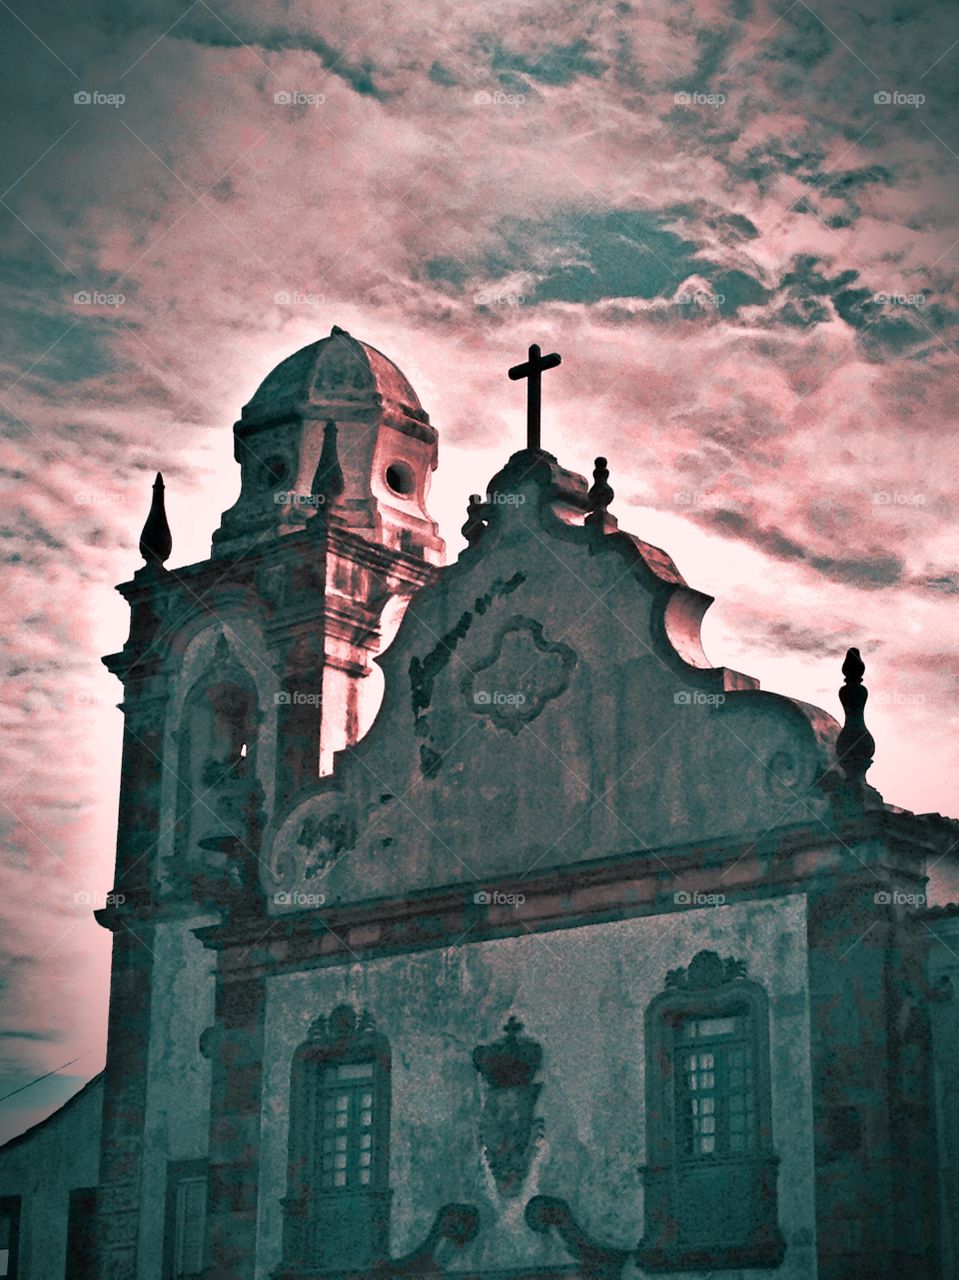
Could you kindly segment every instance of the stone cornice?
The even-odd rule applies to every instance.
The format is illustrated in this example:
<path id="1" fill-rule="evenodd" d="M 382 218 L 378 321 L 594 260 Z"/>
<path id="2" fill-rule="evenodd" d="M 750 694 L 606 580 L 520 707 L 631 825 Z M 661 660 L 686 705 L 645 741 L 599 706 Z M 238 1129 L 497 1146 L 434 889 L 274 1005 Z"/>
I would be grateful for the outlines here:
<path id="1" fill-rule="evenodd" d="M 412 893 L 400 899 L 380 899 L 271 916 L 260 910 L 194 931 L 207 947 L 222 952 L 221 971 L 244 976 L 346 962 L 374 954 L 411 951 L 684 910 L 697 905 L 676 895 L 722 894 L 726 903 L 844 887 L 866 891 L 891 884 L 923 886 L 925 878 L 915 856 L 942 850 L 917 829 L 911 815 L 875 812 L 831 832 L 818 822 L 667 848 L 633 851 L 606 858 L 553 867 L 484 884 L 471 882 Z"/>

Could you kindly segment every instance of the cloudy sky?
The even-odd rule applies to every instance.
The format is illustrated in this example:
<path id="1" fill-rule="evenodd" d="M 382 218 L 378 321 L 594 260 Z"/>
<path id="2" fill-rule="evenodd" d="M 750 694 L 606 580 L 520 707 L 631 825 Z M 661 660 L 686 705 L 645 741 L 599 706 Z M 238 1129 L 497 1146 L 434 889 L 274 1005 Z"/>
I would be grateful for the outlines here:
<path id="1" fill-rule="evenodd" d="M 504 376 L 532 340 L 564 354 L 545 391 L 545 442 L 567 466 L 587 472 L 596 453 L 609 455 L 620 525 L 670 550 L 690 583 L 718 597 L 705 629 L 709 657 L 838 713 L 839 665 L 850 643 L 864 652 L 878 755 L 870 779 L 897 805 L 956 814 L 959 697 L 955 512 L 959 127 L 959 14 L 945 1 L 862 0 L 814 8 L 802 0 L 569 0 L 390 3 L 386 0 L 153 0 L 75 5 L 0 0 L 4 134 L 0 178 L 3 633 L 0 939 L 0 1095 L 76 1058 L 80 1061 L 0 1105 L 0 1137 L 20 1129 L 69 1094 L 102 1063 L 109 937 L 91 921 L 89 904 L 111 886 L 120 740 L 119 687 L 98 661 L 125 640 L 125 609 L 111 588 L 138 567 L 136 545 L 156 468 L 166 475 L 176 564 L 200 560 L 238 485 L 229 431 L 242 405 L 276 361 L 338 324 L 390 354 L 409 376 L 442 436 L 432 507 L 455 553 L 467 500 L 522 441 L 522 390 Z"/>

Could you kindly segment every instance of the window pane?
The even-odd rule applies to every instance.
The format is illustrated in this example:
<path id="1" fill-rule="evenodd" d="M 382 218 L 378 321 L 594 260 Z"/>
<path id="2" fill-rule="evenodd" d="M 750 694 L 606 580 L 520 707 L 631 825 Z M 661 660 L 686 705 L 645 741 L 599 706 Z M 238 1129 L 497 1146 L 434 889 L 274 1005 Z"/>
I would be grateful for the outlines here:
<path id="1" fill-rule="evenodd" d="M 375 1075 L 375 1063 L 363 1062 L 324 1068 L 322 1077 L 325 1087 L 323 1100 L 324 1130 L 336 1136 L 332 1146 L 327 1138 L 320 1154 L 320 1168 L 322 1184 L 327 1191 L 353 1189 L 371 1184 L 373 1115 L 375 1104 L 375 1092 L 371 1086 Z"/>
<path id="2" fill-rule="evenodd" d="M 698 1037 L 712 1037 L 732 1035 L 738 1031 L 738 1019 L 733 1017 L 698 1020 Z"/>
<path id="3" fill-rule="evenodd" d="M 751 1074 L 748 1048 L 743 1042 L 723 1039 L 748 1033 L 748 1019 L 738 1016 L 691 1019 L 677 1030 L 677 1040 L 694 1039 L 705 1044 L 695 1052 L 677 1044 L 676 1099 L 677 1149 L 689 1157 L 744 1153 L 752 1148 L 755 1136 Z"/>
<path id="4" fill-rule="evenodd" d="M 341 1081 L 350 1081 L 369 1080 L 373 1075 L 375 1065 L 371 1062 L 344 1064 L 336 1068 L 337 1078 Z"/>

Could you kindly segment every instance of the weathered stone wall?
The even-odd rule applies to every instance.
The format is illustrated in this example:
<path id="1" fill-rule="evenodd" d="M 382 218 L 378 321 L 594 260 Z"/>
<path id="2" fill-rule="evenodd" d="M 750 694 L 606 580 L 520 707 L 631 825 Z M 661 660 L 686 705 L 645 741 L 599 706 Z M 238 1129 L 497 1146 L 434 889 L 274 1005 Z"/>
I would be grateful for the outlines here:
<path id="1" fill-rule="evenodd" d="M 156 956 L 151 1014 L 149 1074 L 144 1125 L 138 1280 L 161 1280 L 168 1161 L 204 1158 L 208 1151 L 211 1066 L 198 1047 L 201 1034 L 214 1020 L 214 955 L 203 947 L 192 931 L 201 921 L 196 919 L 158 924 L 153 948 Z"/>
<path id="2" fill-rule="evenodd" d="M 18 1280 L 57 1280 L 65 1274 L 69 1196 L 72 1189 L 97 1187 L 103 1094 L 102 1076 L 98 1076 L 54 1114 L 0 1149 L 0 1196 L 21 1196 L 21 1209 Z"/>
<path id="3" fill-rule="evenodd" d="M 947 1280 L 959 1275 L 959 917 L 930 920 L 928 927 L 935 937 L 929 952 L 929 980 L 934 999 L 931 1007 L 932 1049 L 938 1131 L 938 1147 L 940 1167 L 940 1221 L 942 1225 L 942 1275 Z"/>
<path id="4" fill-rule="evenodd" d="M 765 986 L 769 994 L 774 1146 L 780 1156 L 779 1219 L 788 1246 L 780 1280 L 814 1280 L 816 1267 L 805 910 L 803 895 L 761 900 L 424 951 L 272 978 L 268 983 L 257 1277 L 264 1280 L 280 1260 L 281 1199 L 286 1193 L 290 1062 L 314 1018 L 344 1001 L 369 1010 L 391 1043 L 393 1056 L 391 1141 L 392 1253 L 398 1257 L 421 1244 L 439 1207 L 452 1201 L 475 1204 L 482 1215 L 480 1235 L 452 1266 L 463 1270 L 571 1262 L 553 1238 L 532 1233 L 523 1221 L 523 1206 L 536 1193 L 566 1198 L 585 1230 L 610 1245 L 634 1249 L 644 1231 L 640 1167 L 644 1161 L 644 1010 L 662 988 L 667 970 L 687 965 L 705 947 L 746 961 L 748 975 Z M 537 1115 L 543 1118 L 544 1136 L 518 1201 L 501 1201 L 480 1150 L 479 1127 L 485 1087 L 471 1062 L 473 1047 L 497 1039 L 509 1014 L 515 1013 L 544 1050 Z"/>

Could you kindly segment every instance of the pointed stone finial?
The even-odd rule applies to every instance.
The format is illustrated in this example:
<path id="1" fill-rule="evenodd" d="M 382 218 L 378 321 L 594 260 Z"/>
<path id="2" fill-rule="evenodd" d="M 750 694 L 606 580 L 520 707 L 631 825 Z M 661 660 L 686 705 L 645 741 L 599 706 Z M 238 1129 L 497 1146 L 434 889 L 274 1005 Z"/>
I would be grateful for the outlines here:
<path id="1" fill-rule="evenodd" d="M 875 749 L 875 742 L 865 725 L 864 710 L 869 693 L 863 683 L 865 667 L 857 648 L 850 648 L 847 652 L 842 668 L 844 684 L 839 691 L 839 696 L 845 715 L 845 722 L 836 742 L 837 757 L 849 782 L 864 784 L 866 773 L 872 763 Z"/>
<path id="2" fill-rule="evenodd" d="M 141 534 L 139 545 L 140 553 L 148 564 L 161 568 L 172 552 L 172 537 L 166 515 L 164 498 L 165 490 L 162 474 L 158 472 L 154 481 L 151 508 Z"/>
<path id="3" fill-rule="evenodd" d="M 469 497 L 467 520 L 461 530 L 463 535 L 471 546 L 481 537 L 486 528 L 485 504 L 481 495 L 474 494 Z"/>
<path id="4" fill-rule="evenodd" d="M 331 419 L 325 424 L 322 450 L 311 487 L 311 498 L 316 509 L 333 506 L 344 490 L 344 479 L 338 456 L 337 439 L 337 427 L 335 421 Z"/>
<path id="5" fill-rule="evenodd" d="M 589 491 L 588 498 L 591 512 L 586 517 L 585 524 L 603 527 L 611 523 L 615 525 L 615 519 L 609 515 L 607 509 L 614 496 L 614 492 L 609 484 L 609 471 L 606 457 L 596 457 L 593 475 L 594 482 Z"/>

